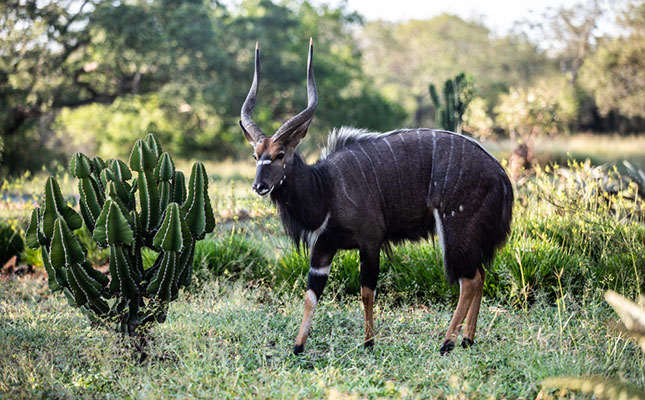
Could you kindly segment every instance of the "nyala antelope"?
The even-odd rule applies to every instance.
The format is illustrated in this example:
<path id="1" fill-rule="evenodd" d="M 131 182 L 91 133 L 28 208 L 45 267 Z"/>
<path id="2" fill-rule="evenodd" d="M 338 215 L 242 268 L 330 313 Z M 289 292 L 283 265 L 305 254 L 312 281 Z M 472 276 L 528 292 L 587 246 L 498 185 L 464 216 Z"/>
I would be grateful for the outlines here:
<path id="1" fill-rule="evenodd" d="M 490 264 L 496 248 L 503 244 L 509 233 L 512 213 L 513 195 L 511 183 L 499 162 L 473 139 L 447 131 L 427 129 L 410 129 L 379 133 L 343 127 L 331 133 L 323 156 L 315 165 L 307 165 L 295 150 L 306 134 L 318 102 L 313 66 L 313 41 L 310 41 L 307 71 L 308 107 L 287 121 L 269 138 L 250 118 L 256 99 L 260 77 L 259 49 L 256 43 L 254 79 L 242 108 L 240 125 L 246 138 L 254 148 L 257 170 L 252 189 L 262 196 L 269 195 L 276 207 L 286 232 L 297 245 L 304 242 L 310 249 L 310 264 L 303 317 L 293 350 L 296 355 L 303 352 L 316 306 L 327 282 L 333 257 L 339 249 L 358 249 L 360 257 L 360 281 L 365 320 L 365 347 L 374 345 L 373 309 L 379 271 L 380 249 L 404 240 L 417 240 L 436 234 L 442 250 L 444 267 L 448 282 L 460 284 L 459 301 L 440 349 L 441 356 L 451 350 L 465 320 L 462 346 L 467 347 L 473 344 L 485 277 L 484 265 Z"/>

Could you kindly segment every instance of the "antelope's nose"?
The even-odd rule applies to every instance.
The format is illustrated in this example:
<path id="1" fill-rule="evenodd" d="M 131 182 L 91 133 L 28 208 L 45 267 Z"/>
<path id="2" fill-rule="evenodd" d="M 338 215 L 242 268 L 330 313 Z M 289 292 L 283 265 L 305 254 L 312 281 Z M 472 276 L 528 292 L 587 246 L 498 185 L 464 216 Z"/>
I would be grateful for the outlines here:
<path id="1" fill-rule="evenodd" d="M 269 190 L 269 186 L 262 182 L 254 182 L 252 185 L 252 189 L 257 193 L 261 195 L 262 195 L 266 194 Z"/>

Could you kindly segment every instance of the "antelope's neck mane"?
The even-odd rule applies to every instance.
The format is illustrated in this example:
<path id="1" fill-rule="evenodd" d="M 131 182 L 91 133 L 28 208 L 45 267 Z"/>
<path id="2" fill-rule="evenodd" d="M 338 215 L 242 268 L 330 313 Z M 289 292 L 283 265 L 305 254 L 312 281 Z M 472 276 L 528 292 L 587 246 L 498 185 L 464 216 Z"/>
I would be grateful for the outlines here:
<path id="1" fill-rule="evenodd" d="M 390 134 L 397 133 L 398 131 L 389 132 L 385 134 L 377 132 L 371 132 L 367 130 L 344 126 L 337 129 L 335 127 L 328 137 L 326 146 L 321 150 L 321 159 L 324 159 L 333 153 L 340 151 L 353 144 L 369 141 L 376 139 L 381 138 Z"/>
<path id="2" fill-rule="evenodd" d="M 323 162 L 308 166 L 301 157 L 296 153 L 287 170 L 287 176 L 282 185 L 271 193 L 271 200 L 275 204 L 286 233 L 298 247 L 303 242 L 308 245 L 306 238 L 309 234 L 322 226 L 328 219 L 329 212 L 328 199 L 330 191 L 329 176 Z"/>

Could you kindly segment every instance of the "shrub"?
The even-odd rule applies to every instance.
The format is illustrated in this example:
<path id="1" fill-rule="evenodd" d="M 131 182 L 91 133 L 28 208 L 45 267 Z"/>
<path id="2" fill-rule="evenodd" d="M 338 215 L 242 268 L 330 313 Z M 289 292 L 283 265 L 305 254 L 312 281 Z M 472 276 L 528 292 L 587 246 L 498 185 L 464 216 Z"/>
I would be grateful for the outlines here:
<path id="1" fill-rule="evenodd" d="M 0 222 L 0 268 L 14 256 L 20 256 L 24 248 L 24 242 L 21 236 L 19 229 L 15 226 L 7 222 Z"/>

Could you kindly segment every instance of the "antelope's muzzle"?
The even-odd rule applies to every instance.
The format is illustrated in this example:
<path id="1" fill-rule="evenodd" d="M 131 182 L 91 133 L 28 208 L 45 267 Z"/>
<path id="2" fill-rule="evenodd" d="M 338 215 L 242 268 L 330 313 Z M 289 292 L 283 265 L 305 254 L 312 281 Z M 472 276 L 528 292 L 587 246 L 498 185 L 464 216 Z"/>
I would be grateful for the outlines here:
<path id="1" fill-rule="evenodd" d="M 270 193 L 273 190 L 268 185 L 263 182 L 255 182 L 252 184 L 252 188 L 259 196 L 264 196 Z"/>

